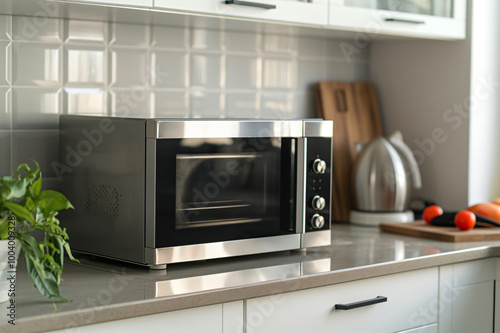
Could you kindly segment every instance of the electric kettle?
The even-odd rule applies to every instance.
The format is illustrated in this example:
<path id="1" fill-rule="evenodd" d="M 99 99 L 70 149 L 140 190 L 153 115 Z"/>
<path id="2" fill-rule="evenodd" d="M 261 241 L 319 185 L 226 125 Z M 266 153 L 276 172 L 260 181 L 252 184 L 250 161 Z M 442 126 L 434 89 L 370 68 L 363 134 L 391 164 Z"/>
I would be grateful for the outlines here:
<path id="1" fill-rule="evenodd" d="M 368 226 L 377 226 L 381 222 L 410 222 L 414 220 L 414 214 L 408 207 L 412 189 L 421 189 L 421 178 L 418 165 L 410 149 L 403 141 L 402 134 L 398 131 L 387 138 L 381 137 L 376 138 L 362 148 L 358 155 L 353 168 L 354 210 L 350 211 L 350 223 Z"/>

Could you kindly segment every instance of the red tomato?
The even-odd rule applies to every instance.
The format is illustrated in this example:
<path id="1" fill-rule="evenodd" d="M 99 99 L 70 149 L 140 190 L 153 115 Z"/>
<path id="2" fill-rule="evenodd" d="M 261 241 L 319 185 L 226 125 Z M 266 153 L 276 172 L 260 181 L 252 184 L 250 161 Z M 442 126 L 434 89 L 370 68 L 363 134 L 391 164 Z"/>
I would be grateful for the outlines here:
<path id="1" fill-rule="evenodd" d="M 423 213 L 423 219 L 428 223 L 426 224 L 430 224 L 430 221 L 435 217 L 443 214 L 443 209 L 440 207 L 436 205 L 432 205 L 427 207 L 426 207 Z"/>
<path id="2" fill-rule="evenodd" d="M 475 214 L 467 210 L 466 210 L 456 213 L 454 221 L 456 226 L 461 230 L 469 230 L 473 228 L 475 226 L 476 222 L 476 218 Z"/>

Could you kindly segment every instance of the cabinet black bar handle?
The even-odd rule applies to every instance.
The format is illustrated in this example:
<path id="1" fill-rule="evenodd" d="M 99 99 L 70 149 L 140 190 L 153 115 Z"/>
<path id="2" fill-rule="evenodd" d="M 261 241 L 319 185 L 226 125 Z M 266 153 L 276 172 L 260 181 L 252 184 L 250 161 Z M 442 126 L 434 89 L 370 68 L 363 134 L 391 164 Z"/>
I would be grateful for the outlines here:
<path id="1" fill-rule="evenodd" d="M 366 306 L 384 302 L 387 302 L 387 297 L 383 296 L 377 296 L 376 298 L 360 301 L 347 304 L 335 304 L 335 309 L 338 310 L 348 310 L 352 309 Z"/>
<path id="2" fill-rule="evenodd" d="M 388 22 L 398 22 L 403 23 L 420 24 L 425 24 L 425 21 L 413 20 L 404 19 L 392 18 L 385 18 L 385 21 Z"/>
<path id="3" fill-rule="evenodd" d="M 246 1 L 234 0 L 225 0 L 224 3 L 227 4 L 243 5 L 246 6 L 257 7 L 267 9 L 276 9 L 276 5 L 260 3 Z"/>

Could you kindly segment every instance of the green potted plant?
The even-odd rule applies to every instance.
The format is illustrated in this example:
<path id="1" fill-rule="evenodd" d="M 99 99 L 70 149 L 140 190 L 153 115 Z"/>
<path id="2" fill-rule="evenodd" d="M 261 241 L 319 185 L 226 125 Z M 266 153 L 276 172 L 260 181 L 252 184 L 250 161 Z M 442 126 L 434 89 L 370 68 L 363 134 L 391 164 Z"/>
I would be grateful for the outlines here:
<path id="1" fill-rule="evenodd" d="M 64 302 L 68 301 L 60 295 L 59 287 L 63 270 L 64 258 L 65 251 L 72 261 L 78 261 L 72 256 L 68 241 L 68 236 L 64 228 L 60 227 L 57 217 L 58 211 L 73 208 L 71 204 L 63 194 L 52 190 L 42 190 L 42 177 L 38 163 L 34 162 L 36 168 L 31 169 L 27 163 L 19 165 L 13 175 L 0 178 L 0 249 L 7 252 L 1 265 L 9 271 L 15 269 L 19 247 L 23 252 L 25 257 L 27 270 L 35 286 L 41 294 L 49 298 L 56 298 Z M 6 291 L 0 291 L 0 301 L 9 300 L 7 295 L 9 284 Z M 33 235 L 34 231 L 40 235 L 41 241 L 37 241 Z"/>

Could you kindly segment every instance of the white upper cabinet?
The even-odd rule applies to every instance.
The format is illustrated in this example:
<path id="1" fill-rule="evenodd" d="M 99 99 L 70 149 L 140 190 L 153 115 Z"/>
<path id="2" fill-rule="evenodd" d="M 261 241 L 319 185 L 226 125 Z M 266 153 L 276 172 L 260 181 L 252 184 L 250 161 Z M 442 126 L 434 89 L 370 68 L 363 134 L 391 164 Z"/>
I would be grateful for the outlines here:
<path id="1" fill-rule="evenodd" d="M 332 28 L 376 34 L 418 37 L 442 39 L 464 39 L 466 32 L 466 23 L 467 1 L 463 0 L 339 0 L 330 0 L 329 24 Z"/>
<path id="2" fill-rule="evenodd" d="M 328 0 L 254 0 L 243 1 L 237 0 L 230 1 L 218 0 L 154 0 L 154 7 L 160 9 L 166 9 L 223 16 L 274 21 L 280 21 L 293 23 L 319 25 L 326 25 L 328 22 Z"/>
<path id="3" fill-rule="evenodd" d="M 151 8 L 153 5 L 153 0 L 66 0 L 67 2 L 80 3 L 99 4 L 108 5 L 127 6 L 142 7 L 146 7 Z"/>

